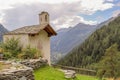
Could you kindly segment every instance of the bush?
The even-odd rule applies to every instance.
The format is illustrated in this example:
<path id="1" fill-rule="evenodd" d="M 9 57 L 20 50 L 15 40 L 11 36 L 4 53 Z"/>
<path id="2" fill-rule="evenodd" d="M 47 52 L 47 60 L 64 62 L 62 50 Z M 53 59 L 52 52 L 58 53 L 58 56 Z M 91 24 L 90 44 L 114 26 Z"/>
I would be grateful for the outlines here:
<path id="1" fill-rule="evenodd" d="M 39 58 L 40 56 L 40 51 L 39 51 L 35 48 L 31 48 L 30 45 L 28 46 L 24 49 L 22 47 L 19 43 L 19 39 L 15 39 L 14 37 L 10 39 L 7 39 L 5 43 L 0 44 L 0 48 L 3 52 L 3 58 L 7 60 L 8 59 L 14 59 L 12 58 L 17 59 L 28 59 Z"/>
<path id="2" fill-rule="evenodd" d="M 4 52 L 3 58 L 6 60 L 13 58 L 12 57 L 11 53 L 7 52 Z"/>
<path id="3" fill-rule="evenodd" d="M 23 48 L 23 52 L 21 54 L 17 55 L 23 59 L 33 59 L 41 57 L 40 56 L 40 51 L 39 51 L 35 48 L 30 48 L 32 47 L 28 46 L 24 49 Z"/>
<path id="4" fill-rule="evenodd" d="M 10 39 L 7 39 L 5 43 L 2 43 L 1 47 L 4 49 L 4 55 L 7 55 L 9 53 L 11 56 L 16 58 L 19 53 L 21 53 L 22 49 L 22 47 L 19 43 L 19 39 L 15 39 L 14 37 Z"/>

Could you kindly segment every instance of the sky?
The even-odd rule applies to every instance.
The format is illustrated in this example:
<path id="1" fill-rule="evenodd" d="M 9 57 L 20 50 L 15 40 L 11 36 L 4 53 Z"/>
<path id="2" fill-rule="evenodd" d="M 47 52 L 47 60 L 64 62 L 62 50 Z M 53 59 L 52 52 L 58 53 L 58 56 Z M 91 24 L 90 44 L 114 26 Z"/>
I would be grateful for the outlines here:
<path id="1" fill-rule="evenodd" d="M 106 20 L 107 20 L 112 17 L 116 17 L 119 13 L 120 15 L 120 0 L 0 0 L 0 23 L 6 28 L 11 31 L 12 30 L 19 28 L 24 26 L 33 25 L 39 24 L 39 18 L 38 14 L 42 12 L 42 11 L 46 11 L 49 13 L 50 17 L 50 23 L 56 31 L 57 30 L 63 28 L 73 27 L 79 23 L 83 23 L 93 25 L 98 24 Z"/>

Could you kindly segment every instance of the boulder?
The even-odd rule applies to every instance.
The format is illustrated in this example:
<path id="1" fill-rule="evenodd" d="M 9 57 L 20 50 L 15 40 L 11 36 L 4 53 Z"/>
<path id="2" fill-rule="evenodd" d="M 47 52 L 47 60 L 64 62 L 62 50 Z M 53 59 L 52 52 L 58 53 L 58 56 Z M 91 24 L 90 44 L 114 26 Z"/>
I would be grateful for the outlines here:
<path id="1" fill-rule="evenodd" d="M 47 60 L 45 59 L 39 58 L 41 59 L 33 59 L 21 61 L 20 63 L 28 67 L 30 67 L 34 69 L 34 70 L 38 69 L 43 66 L 47 64 Z"/>
<path id="2" fill-rule="evenodd" d="M 34 80 L 33 69 L 29 67 L 27 67 L 21 64 L 15 63 L 13 63 L 15 62 L 11 63 L 11 66 L 10 65 L 8 69 L 8 67 L 4 68 L 1 70 L 0 71 L 0 80 Z M 5 64 L 10 64 L 10 63 L 9 63 L 5 61 L 1 62 Z"/>
<path id="3" fill-rule="evenodd" d="M 76 76 L 76 72 L 73 70 L 66 70 L 60 69 L 60 71 L 64 72 L 65 76 L 65 78 L 69 79 L 70 78 L 75 78 Z"/>
<path id="4" fill-rule="evenodd" d="M 75 78 L 76 76 L 76 72 L 72 70 L 66 70 L 65 74 L 65 78 Z"/>

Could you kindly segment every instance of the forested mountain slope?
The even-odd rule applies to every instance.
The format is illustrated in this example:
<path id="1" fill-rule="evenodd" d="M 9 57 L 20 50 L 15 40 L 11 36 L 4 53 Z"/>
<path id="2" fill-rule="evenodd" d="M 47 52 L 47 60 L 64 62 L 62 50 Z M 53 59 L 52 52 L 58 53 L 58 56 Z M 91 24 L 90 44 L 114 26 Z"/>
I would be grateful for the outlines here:
<path id="1" fill-rule="evenodd" d="M 108 48 L 115 43 L 117 43 L 120 47 L 120 17 L 118 17 L 112 21 L 107 25 L 104 26 L 99 29 L 96 30 L 89 38 L 85 40 L 85 42 L 80 45 L 76 47 L 71 51 L 69 51 L 71 52 L 57 63 L 60 64 L 70 66 L 74 66 L 79 67 L 84 66 L 88 66 L 94 63 L 97 63 L 101 58 L 104 54 L 106 49 Z"/>

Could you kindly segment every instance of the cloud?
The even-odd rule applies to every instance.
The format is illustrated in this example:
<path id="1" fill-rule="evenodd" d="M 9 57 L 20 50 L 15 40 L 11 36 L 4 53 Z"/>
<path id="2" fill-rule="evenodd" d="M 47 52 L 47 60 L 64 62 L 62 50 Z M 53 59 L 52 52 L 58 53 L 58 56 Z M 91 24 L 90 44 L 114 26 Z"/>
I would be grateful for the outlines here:
<path id="1" fill-rule="evenodd" d="M 112 8 L 114 5 L 112 3 L 108 3 L 104 1 L 106 0 L 82 0 L 81 6 L 85 9 L 88 10 L 92 12 L 99 11 L 97 10 L 103 11 L 107 9 Z"/>
<path id="2" fill-rule="evenodd" d="M 109 2 L 114 2 L 116 0 L 105 0 Z"/>
<path id="3" fill-rule="evenodd" d="M 120 10 L 116 10 L 115 12 L 114 10 L 112 17 L 118 17 L 116 16 L 120 15 Z"/>
<path id="4" fill-rule="evenodd" d="M 72 0 L 71 2 L 67 1 L 63 3 L 62 1 L 58 3 L 46 3 L 42 2 L 32 3 L 32 0 L 30 4 L 15 4 L 11 6 L 10 7 L 12 8 L 2 10 L 2 14 L 0 14 L 0 20 L 2 20 L 2 23 L 10 30 L 12 30 L 26 25 L 39 24 L 39 19 L 38 15 L 41 11 L 45 11 L 49 12 L 50 16 L 51 22 L 55 27 L 56 29 L 64 27 L 74 26 L 74 25 L 79 23 L 80 22 L 88 24 L 94 24 L 98 22 L 94 21 L 86 20 L 81 16 L 78 15 L 83 14 L 90 15 L 98 11 L 103 11 L 111 8 L 115 5 L 114 4 L 107 2 L 104 1 L 106 0 L 76 0 L 75 2 Z"/>
<path id="5" fill-rule="evenodd" d="M 10 8 L 12 8 L 12 5 L 17 4 L 27 4 L 40 3 L 52 4 L 61 3 L 70 3 L 75 2 L 80 0 L 49 0 L 51 1 L 47 0 L 0 0 L 0 10 Z"/>
<path id="6" fill-rule="evenodd" d="M 72 27 L 79 23 L 83 23 L 93 25 L 97 23 L 97 21 L 87 21 L 83 19 L 85 18 L 78 16 L 70 16 L 72 17 L 68 16 L 62 16 L 64 17 L 60 17 L 60 18 L 53 21 L 51 22 L 58 27 L 55 28 L 59 29 L 62 28 L 66 28 L 66 25 L 68 27 Z"/>

